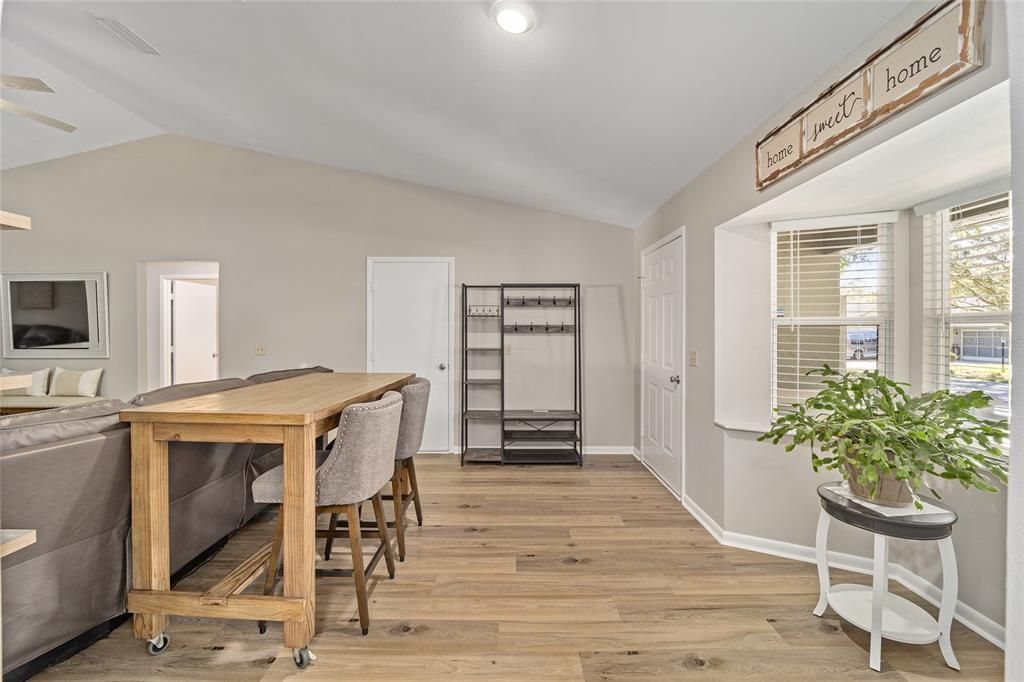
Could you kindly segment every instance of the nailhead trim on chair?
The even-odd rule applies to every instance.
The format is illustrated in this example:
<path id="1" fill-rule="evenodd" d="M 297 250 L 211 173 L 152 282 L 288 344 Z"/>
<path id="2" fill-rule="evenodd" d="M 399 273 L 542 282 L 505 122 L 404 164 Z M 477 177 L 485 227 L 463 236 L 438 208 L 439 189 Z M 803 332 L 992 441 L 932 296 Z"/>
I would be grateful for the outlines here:
<path id="1" fill-rule="evenodd" d="M 356 412 L 371 411 L 391 407 L 393 403 L 382 405 L 378 404 L 384 399 L 382 398 L 369 404 L 363 404 L 351 406 L 343 411 L 335 441 L 335 448 L 338 448 L 343 441 L 344 432 L 348 419 L 351 414 Z M 323 467 L 318 471 L 316 476 L 315 499 L 319 500 L 320 494 L 320 472 L 323 472 L 324 476 L 330 473 L 336 463 L 338 458 L 331 458 L 329 453 L 328 458 L 330 465 L 326 461 Z M 396 393 L 401 403 L 401 395 L 396 392 L 388 391 L 385 396 L 389 393 Z"/>

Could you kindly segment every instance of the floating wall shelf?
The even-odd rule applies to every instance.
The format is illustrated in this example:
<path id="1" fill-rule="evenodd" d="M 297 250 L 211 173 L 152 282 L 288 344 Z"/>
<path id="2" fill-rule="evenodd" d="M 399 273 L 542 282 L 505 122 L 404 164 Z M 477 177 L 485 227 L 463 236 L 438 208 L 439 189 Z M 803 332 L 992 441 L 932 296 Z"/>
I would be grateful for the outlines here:
<path id="1" fill-rule="evenodd" d="M 31 230 L 31 217 L 0 210 L 0 229 L 5 230 Z"/>

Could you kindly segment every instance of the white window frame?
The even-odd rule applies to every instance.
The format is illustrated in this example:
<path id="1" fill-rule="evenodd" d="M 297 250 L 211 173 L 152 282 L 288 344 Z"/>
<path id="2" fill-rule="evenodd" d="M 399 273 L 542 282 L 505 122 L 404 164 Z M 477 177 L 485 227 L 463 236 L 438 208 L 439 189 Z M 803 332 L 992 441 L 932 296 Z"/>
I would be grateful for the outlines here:
<path id="1" fill-rule="evenodd" d="M 884 374 L 901 381 L 906 381 L 909 373 L 909 292 L 910 272 L 907 221 L 902 211 L 893 210 L 815 218 L 776 221 L 771 223 L 770 256 L 771 319 L 769 327 L 770 338 L 770 388 L 769 403 L 773 411 L 781 405 L 776 405 L 776 370 L 778 355 L 775 341 L 779 323 L 806 326 L 880 326 L 885 325 L 888 336 L 889 359 Z M 852 228 L 874 224 L 887 225 L 891 235 L 891 261 L 890 316 L 883 318 L 855 318 L 845 317 L 777 318 L 777 232 Z"/>
<path id="2" fill-rule="evenodd" d="M 969 194 L 949 195 L 968 200 L 950 204 L 948 198 L 923 205 L 932 210 L 920 213 L 924 218 L 922 245 L 924 266 L 922 270 L 923 304 L 923 321 L 921 352 L 921 389 L 927 391 L 950 388 L 950 377 L 948 356 L 953 344 L 952 328 L 958 324 L 993 325 L 1007 325 L 1007 351 L 1012 347 L 1009 334 L 1013 307 L 1012 299 L 1008 310 L 1001 312 L 954 312 L 949 298 L 951 294 L 948 238 L 951 228 L 950 211 L 957 206 L 997 197 L 1006 191 L 998 191 L 1002 184 L 990 183 L 981 187 L 987 190 L 996 189 L 992 194 L 980 195 L 978 189 Z M 928 267 L 927 258 L 938 260 L 940 264 Z M 1010 215 L 1012 236 L 1012 196 L 1010 196 Z M 937 285 L 936 278 L 942 278 Z M 936 330 L 929 334 L 928 329 Z"/>

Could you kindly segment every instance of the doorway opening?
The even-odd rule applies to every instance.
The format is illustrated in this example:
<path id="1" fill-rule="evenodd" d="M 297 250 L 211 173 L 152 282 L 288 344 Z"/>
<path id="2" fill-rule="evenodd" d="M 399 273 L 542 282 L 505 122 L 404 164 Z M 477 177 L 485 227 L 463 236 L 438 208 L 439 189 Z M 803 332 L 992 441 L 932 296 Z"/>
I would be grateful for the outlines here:
<path id="1" fill-rule="evenodd" d="M 144 349 L 139 358 L 139 389 L 145 391 L 176 384 L 219 379 L 219 263 L 203 261 L 163 261 L 139 263 L 139 349 Z"/>
<path id="2" fill-rule="evenodd" d="M 167 356 L 164 362 L 170 385 L 212 380 L 218 378 L 219 372 L 218 307 L 219 283 L 217 278 L 203 279 L 169 279 L 163 292 L 166 298 L 164 305 L 169 312 L 168 338 L 163 340 L 162 347 Z"/>

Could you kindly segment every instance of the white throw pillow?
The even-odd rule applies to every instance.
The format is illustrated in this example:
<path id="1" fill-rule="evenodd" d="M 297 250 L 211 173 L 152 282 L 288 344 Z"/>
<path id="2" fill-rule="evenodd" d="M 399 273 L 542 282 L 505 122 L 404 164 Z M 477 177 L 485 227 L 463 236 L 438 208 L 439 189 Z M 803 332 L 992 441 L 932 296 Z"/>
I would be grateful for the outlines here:
<path id="1" fill-rule="evenodd" d="M 4 390 L 0 392 L 3 396 L 46 396 L 47 392 L 50 369 L 46 368 L 34 371 L 19 371 L 3 368 L 0 372 L 3 376 L 22 375 L 29 375 L 33 378 L 30 386 L 22 388 Z"/>
<path id="2" fill-rule="evenodd" d="M 71 396 L 94 397 L 98 394 L 98 388 L 103 370 L 102 368 L 82 371 L 65 369 L 58 367 L 54 369 L 53 379 L 50 383 L 49 396 Z"/>

